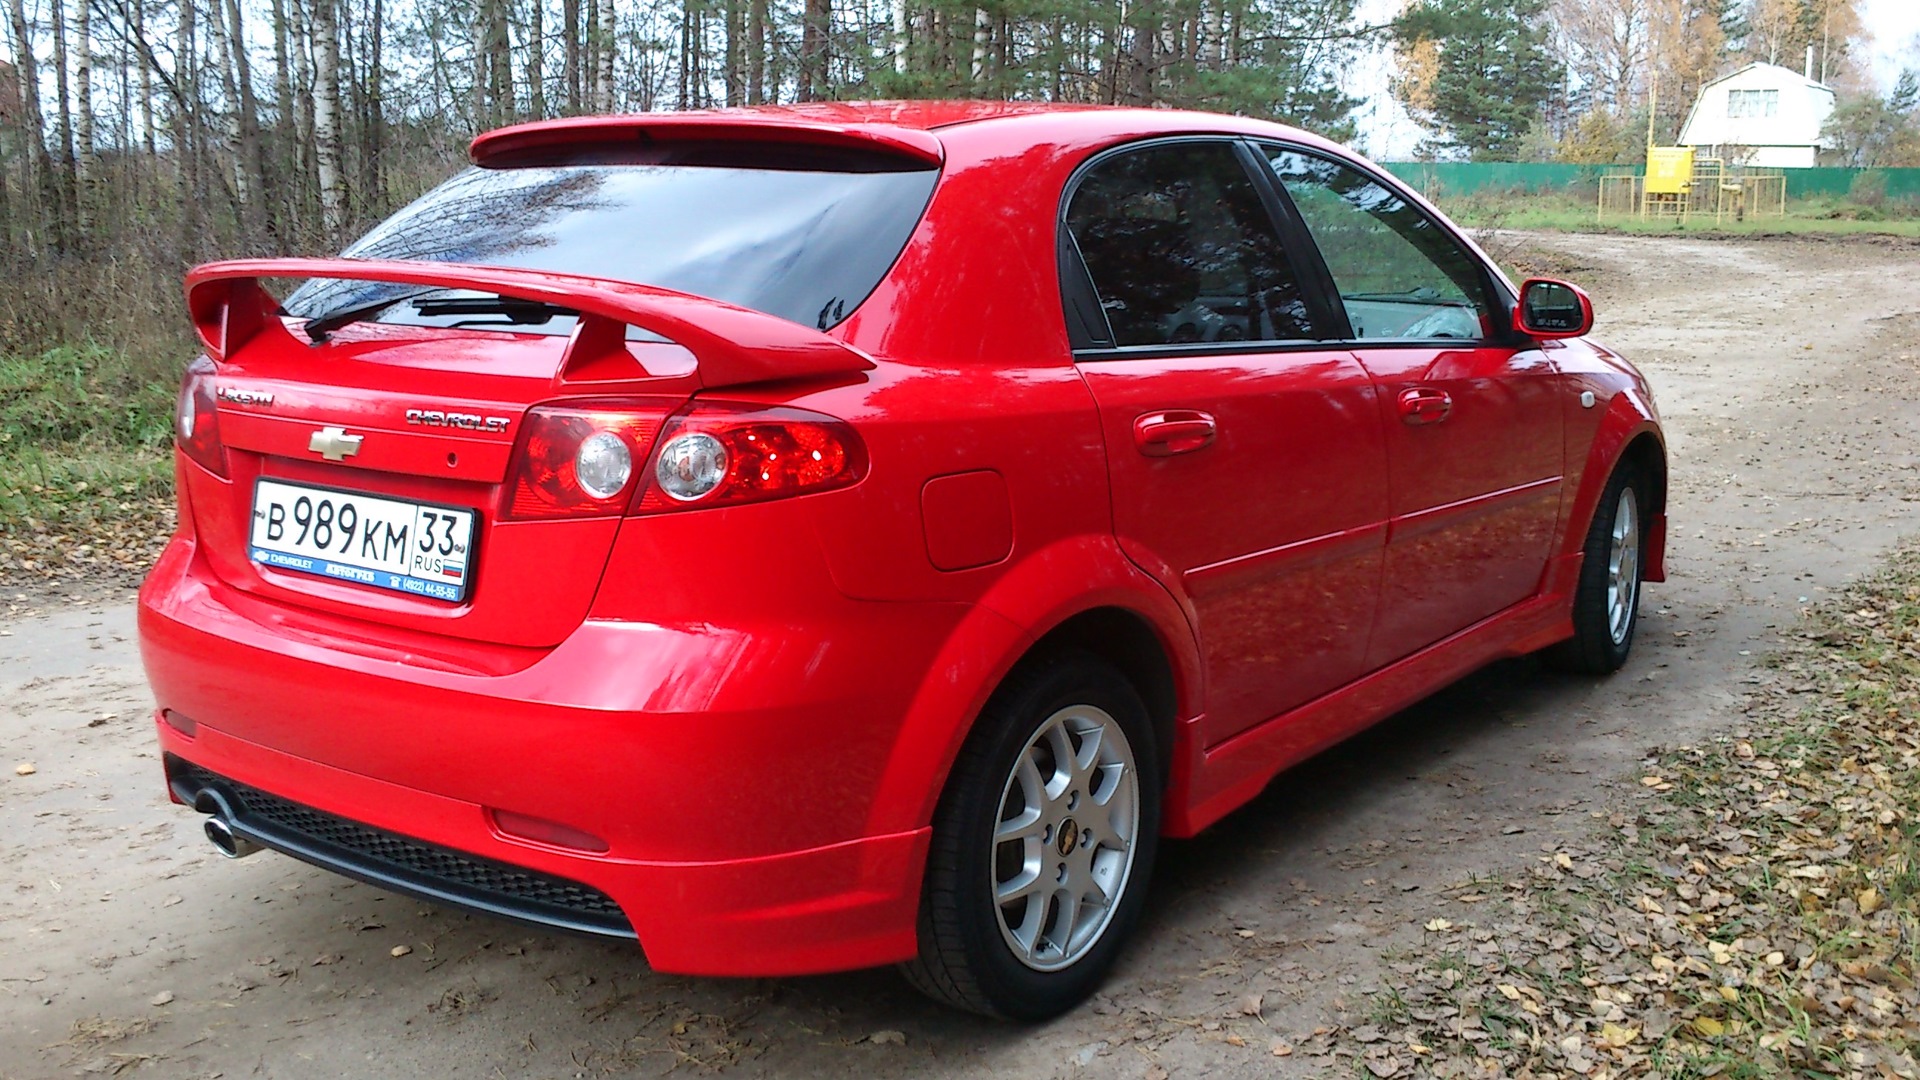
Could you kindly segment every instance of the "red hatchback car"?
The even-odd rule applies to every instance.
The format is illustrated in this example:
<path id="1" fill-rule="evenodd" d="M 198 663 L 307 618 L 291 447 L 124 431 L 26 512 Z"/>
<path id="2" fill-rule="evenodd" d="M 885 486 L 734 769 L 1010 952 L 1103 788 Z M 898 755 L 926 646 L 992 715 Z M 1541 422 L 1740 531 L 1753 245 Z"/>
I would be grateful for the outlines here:
<path id="1" fill-rule="evenodd" d="M 1647 382 L 1620 357 L 1586 339 L 1592 308 L 1576 287 L 1536 280 L 1517 290 L 1463 234 L 1389 175 L 1319 138 L 1264 122 L 1195 113 L 971 103 L 881 103 L 568 120 L 507 128 L 474 140 L 473 164 L 332 259 L 225 262 L 191 272 L 187 302 L 207 354 L 188 369 L 178 413 L 179 529 L 141 592 L 140 633 L 170 790 L 229 855 L 267 847 L 410 895 L 531 924 L 636 941 L 656 970 L 771 976 L 899 963 L 916 986 L 962 1007 L 1013 1018 L 1044 1018 L 1090 993 L 1139 915 L 1159 838 L 1191 836 L 1252 797 L 1280 771 L 1492 660 L 1542 650 L 1572 669 L 1605 674 L 1627 659 L 1642 580 L 1660 580 L 1666 457 Z M 265 278 L 306 279 L 282 301 L 263 289 Z"/>

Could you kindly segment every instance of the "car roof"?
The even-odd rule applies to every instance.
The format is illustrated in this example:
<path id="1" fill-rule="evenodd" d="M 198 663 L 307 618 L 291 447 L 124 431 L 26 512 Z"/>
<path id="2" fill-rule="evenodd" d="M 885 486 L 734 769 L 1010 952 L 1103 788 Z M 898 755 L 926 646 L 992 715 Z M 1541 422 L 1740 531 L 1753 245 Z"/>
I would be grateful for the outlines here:
<path id="1" fill-rule="evenodd" d="M 966 127 L 969 135 L 987 135 L 1018 126 L 1024 139 L 1037 140 L 1070 132 L 1082 137 L 1097 132 L 1118 136 L 1146 136 L 1197 132 L 1230 133 L 1284 138 L 1334 150 L 1335 145 L 1308 133 L 1270 122 L 1206 112 L 1079 104 L 966 100 L 874 100 L 575 117 L 526 123 L 482 133 L 470 145 L 470 159 L 481 166 L 511 166 L 558 151 L 649 138 L 690 138 L 811 143 L 888 152 L 937 166 L 944 154 L 940 133 Z"/>

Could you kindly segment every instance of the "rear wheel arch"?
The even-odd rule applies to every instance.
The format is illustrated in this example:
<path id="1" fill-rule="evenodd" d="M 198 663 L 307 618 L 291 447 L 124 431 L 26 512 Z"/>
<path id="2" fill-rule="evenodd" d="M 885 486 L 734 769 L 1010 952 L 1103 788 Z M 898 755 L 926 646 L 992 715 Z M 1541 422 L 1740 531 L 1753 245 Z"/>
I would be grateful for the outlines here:
<path id="1" fill-rule="evenodd" d="M 1185 612 L 1164 587 L 1128 560 L 1111 534 L 1085 534 L 1059 540 L 1015 564 L 977 599 L 930 663 L 927 676 L 907 706 L 888 761 L 883 766 L 868 823 L 869 834 L 927 827 L 962 747 L 992 696 L 1018 671 L 1053 651 L 1087 651 L 1128 674 L 1130 688 L 1146 702 L 1164 762 L 1179 755 L 1174 743 L 1181 711 L 1198 711 L 1202 691 L 1199 653 Z"/>
<path id="2" fill-rule="evenodd" d="M 1015 662 L 1002 682 L 1025 666 L 1063 652 L 1080 651 L 1099 657 L 1120 672 L 1145 704 L 1159 749 L 1164 783 L 1173 758 L 1173 744 L 1182 700 L 1191 698 L 1183 693 L 1173 656 L 1150 620 L 1136 610 L 1120 606 L 1103 606 L 1085 610 L 1065 619 L 1041 636 Z"/>

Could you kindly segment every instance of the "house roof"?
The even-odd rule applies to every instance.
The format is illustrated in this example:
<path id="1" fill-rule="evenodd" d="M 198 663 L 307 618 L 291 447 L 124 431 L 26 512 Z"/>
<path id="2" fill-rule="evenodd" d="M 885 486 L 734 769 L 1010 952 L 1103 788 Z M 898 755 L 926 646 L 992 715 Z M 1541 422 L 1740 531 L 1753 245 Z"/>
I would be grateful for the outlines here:
<path id="1" fill-rule="evenodd" d="M 1756 61 L 1702 84 L 1702 91 L 1752 70 L 1761 69 L 1771 73 L 1777 72 L 1782 76 L 1798 82 L 1809 88 L 1821 90 L 1831 94 L 1834 90 L 1817 80 L 1809 79 L 1799 71 L 1780 65 Z"/>

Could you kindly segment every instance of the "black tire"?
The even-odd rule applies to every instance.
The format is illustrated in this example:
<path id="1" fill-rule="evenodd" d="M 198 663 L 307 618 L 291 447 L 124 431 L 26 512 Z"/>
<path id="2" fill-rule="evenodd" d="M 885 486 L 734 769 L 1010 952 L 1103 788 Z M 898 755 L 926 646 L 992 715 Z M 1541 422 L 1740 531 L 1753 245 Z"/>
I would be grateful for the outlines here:
<path id="1" fill-rule="evenodd" d="M 1605 676 L 1621 668 L 1630 654 L 1638 621 L 1638 608 L 1644 571 L 1643 553 L 1651 507 L 1648 485 L 1633 464 L 1624 462 L 1617 466 L 1603 491 L 1588 530 L 1583 550 L 1584 554 L 1571 612 L 1575 635 L 1542 654 L 1551 667 L 1573 673 Z M 1632 499 L 1634 553 L 1630 600 L 1626 604 L 1624 629 L 1620 626 L 1617 613 L 1611 601 L 1615 544 L 1614 531 L 1623 500 Z"/>
<path id="2" fill-rule="evenodd" d="M 1144 705 L 1130 683 L 1111 664 L 1085 652 L 1062 652 L 1024 664 L 993 694 L 958 757 L 937 810 L 919 912 L 919 955 L 900 967 L 910 984 L 937 1000 L 986 1016 L 1036 1022 L 1066 1012 L 1093 992 L 1115 961 L 1143 906 L 1157 848 L 1162 798 L 1161 753 Z M 1107 905 L 1112 911 L 1078 957 L 1057 970 L 1038 970 L 1016 952 L 993 895 L 1004 844 L 993 839 L 1008 799 L 1017 797 L 1014 766 L 1062 711 L 1089 705 L 1117 724 L 1133 759 L 1137 805 L 1131 863 L 1121 872 L 1118 897 Z M 1072 849 L 1076 826 L 1063 824 L 1040 845 L 1042 870 L 1055 859 L 1059 837 Z M 1085 811 L 1088 831 L 1103 822 Z M 1088 776 L 1088 798 L 1094 785 L 1107 782 Z M 1044 932 L 1052 915 L 1038 916 Z"/>

